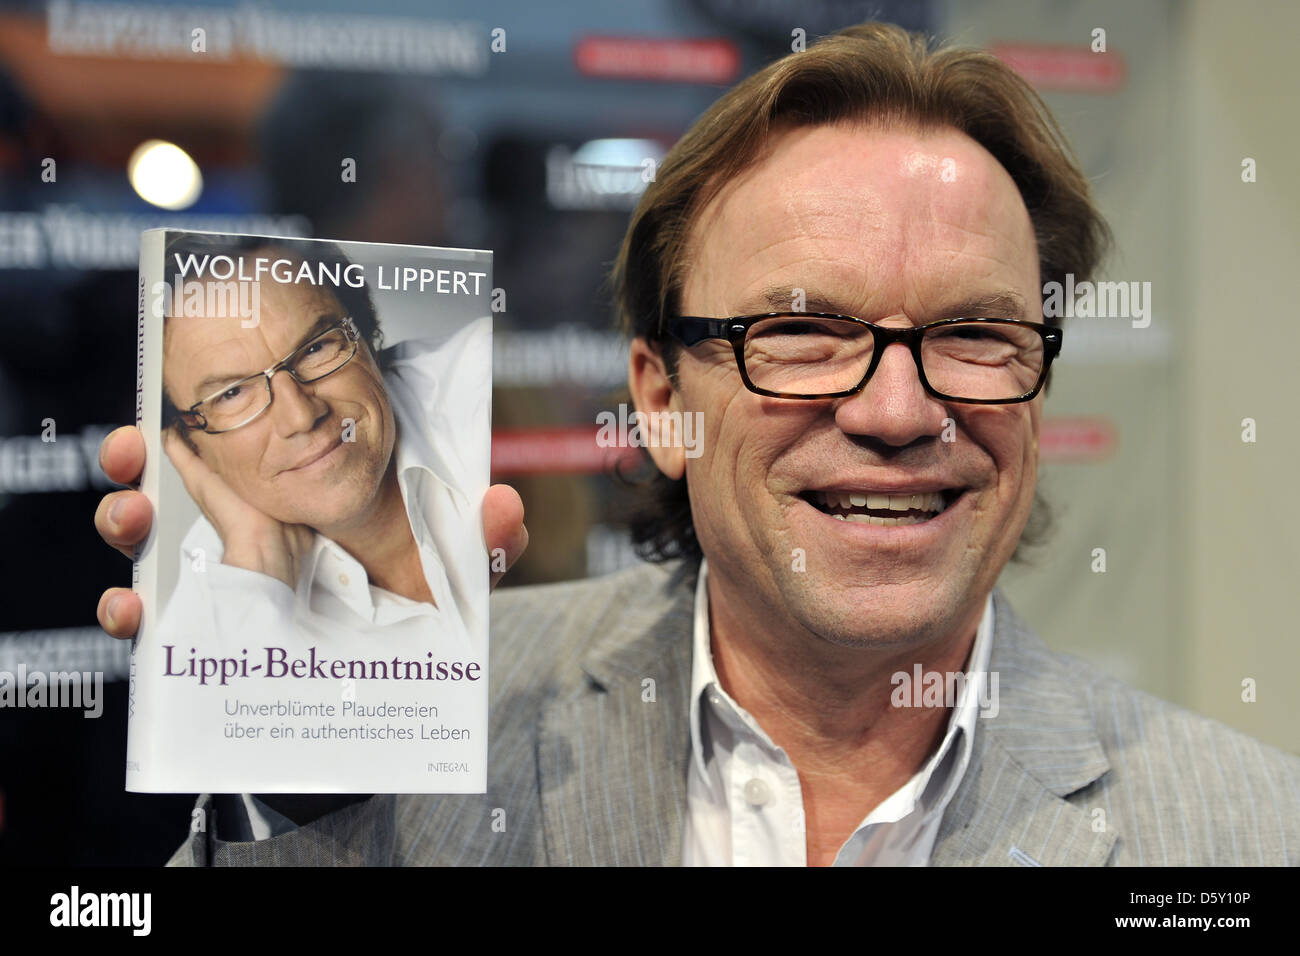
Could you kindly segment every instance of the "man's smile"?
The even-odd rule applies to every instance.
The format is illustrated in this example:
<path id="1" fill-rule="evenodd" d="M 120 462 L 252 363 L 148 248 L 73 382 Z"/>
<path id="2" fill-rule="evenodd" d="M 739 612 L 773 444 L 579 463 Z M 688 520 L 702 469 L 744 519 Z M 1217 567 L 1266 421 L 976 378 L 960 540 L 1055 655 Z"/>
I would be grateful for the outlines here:
<path id="1" fill-rule="evenodd" d="M 795 495 L 796 500 L 808 508 L 799 507 L 797 513 L 811 519 L 818 534 L 847 535 L 854 539 L 888 540 L 915 547 L 942 539 L 965 509 L 969 489 L 961 487 L 936 487 L 932 484 L 917 483 L 913 486 L 884 485 L 838 486 L 822 489 L 810 489 Z"/>
<path id="2" fill-rule="evenodd" d="M 324 465 L 335 450 L 341 447 L 343 443 L 340 437 L 332 440 L 327 444 L 312 451 L 299 459 L 298 463 L 284 469 L 285 472 L 302 472 L 318 464 Z"/>
<path id="3" fill-rule="evenodd" d="M 900 490 L 868 489 L 864 487 L 849 489 L 839 488 L 812 490 L 802 493 L 801 497 L 820 511 L 836 519 L 888 527 L 923 523 L 941 514 L 961 493 L 960 489 L 931 490 L 921 487 Z"/>

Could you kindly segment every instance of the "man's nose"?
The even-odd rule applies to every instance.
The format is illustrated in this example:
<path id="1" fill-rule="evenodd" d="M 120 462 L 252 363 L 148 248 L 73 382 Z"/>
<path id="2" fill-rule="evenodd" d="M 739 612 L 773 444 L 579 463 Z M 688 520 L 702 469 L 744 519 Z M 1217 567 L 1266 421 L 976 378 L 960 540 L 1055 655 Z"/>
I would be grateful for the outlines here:
<path id="1" fill-rule="evenodd" d="M 901 343 L 892 343 L 884 351 L 874 372 L 860 393 L 841 400 L 835 410 L 836 425 L 846 433 L 875 437 L 893 446 L 904 447 L 922 437 L 939 435 L 948 412 L 943 403 L 926 392 L 921 382 L 918 367 L 908 347 Z"/>
<path id="2" fill-rule="evenodd" d="M 287 437 L 296 433 L 310 430 L 329 410 L 328 404 L 315 393 L 311 386 L 303 386 L 286 370 L 282 369 L 274 373 L 271 380 L 272 400 L 269 411 L 277 433 L 282 437 Z"/>

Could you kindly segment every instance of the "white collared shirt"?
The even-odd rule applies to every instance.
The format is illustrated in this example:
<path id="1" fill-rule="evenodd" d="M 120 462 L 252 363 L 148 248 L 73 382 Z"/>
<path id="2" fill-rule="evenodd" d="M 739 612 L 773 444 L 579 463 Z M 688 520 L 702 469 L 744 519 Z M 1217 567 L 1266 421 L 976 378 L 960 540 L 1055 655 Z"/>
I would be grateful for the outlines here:
<path id="1" fill-rule="evenodd" d="M 717 679 L 711 649 L 706 560 L 701 562 L 696 594 L 690 706 L 691 752 L 688 774 L 688 809 L 683 841 L 683 866 L 806 866 L 807 859 L 803 801 L 798 773 L 783 749 L 776 746 L 753 717 L 729 696 Z M 835 866 L 927 866 L 943 814 L 967 769 L 992 643 L 994 612 L 990 593 L 977 632 L 962 693 L 952 711 L 944 741 L 915 775 L 868 814 L 836 854 Z"/>
<path id="2" fill-rule="evenodd" d="M 160 625 L 162 638 L 178 633 L 229 643 L 233 634 L 244 640 L 291 633 L 302 639 L 347 642 L 381 636 L 386 640 L 417 639 L 425 643 L 435 633 L 450 654 L 485 654 L 487 576 L 481 514 L 490 445 L 490 390 L 483 374 L 491 368 L 491 319 L 484 317 L 461 328 L 445 341 L 409 340 L 392 348 L 383 379 L 398 428 L 395 452 L 397 479 L 426 582 L 436 603 L 418 602 L 372 585 L 362 564 L 335 542 L 318 533 L 301 567 L 296 589 L 268 575 L 222 564 L 223 544 L 214 527 L 200 515 L 181 543 L 181 573 Z"/>

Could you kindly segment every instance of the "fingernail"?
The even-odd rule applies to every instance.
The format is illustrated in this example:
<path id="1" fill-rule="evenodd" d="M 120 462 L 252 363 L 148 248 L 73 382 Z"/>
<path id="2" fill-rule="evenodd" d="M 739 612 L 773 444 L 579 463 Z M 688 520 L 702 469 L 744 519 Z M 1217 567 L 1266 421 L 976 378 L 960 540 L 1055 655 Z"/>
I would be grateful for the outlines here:
<path id="1" fill-rule="evenodd" d="M 121 601 L 121 596 L 114 596 L 109 602 L 106 607 L 106 616 L 108 625 L 110 629 L 116 629 L 117 624 L 116 619 L 116 610 L 119 606 Z"/>
<path id="2" fill-rule="evenodd" d="M 110 507 L 108 514 L 108 518 L 111 524 L 116 527 L 120 526 L 123 515 L 124 517 L 125 499 L 117 498 Z"/>

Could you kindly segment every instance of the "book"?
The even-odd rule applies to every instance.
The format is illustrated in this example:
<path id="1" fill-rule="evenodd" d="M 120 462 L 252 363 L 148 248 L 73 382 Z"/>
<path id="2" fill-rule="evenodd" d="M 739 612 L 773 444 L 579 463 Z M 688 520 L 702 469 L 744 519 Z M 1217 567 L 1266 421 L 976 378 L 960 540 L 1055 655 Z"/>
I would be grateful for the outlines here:
<path id="1" fill-rule="evenodd" d="M 288 793 L 482 793 L 487 788 L 489 560 L 482 529 L 482 502 L 489 483 L 491 370 L 491 255 L 489 251 L 154 229 L 141 234 L 136 413 L 148 452 L 140 486 L 154 506 L 153 529 L 137 550 L 132 579 L 144 609 L 131 654 L 126 789 L 145 792 Z"/>

